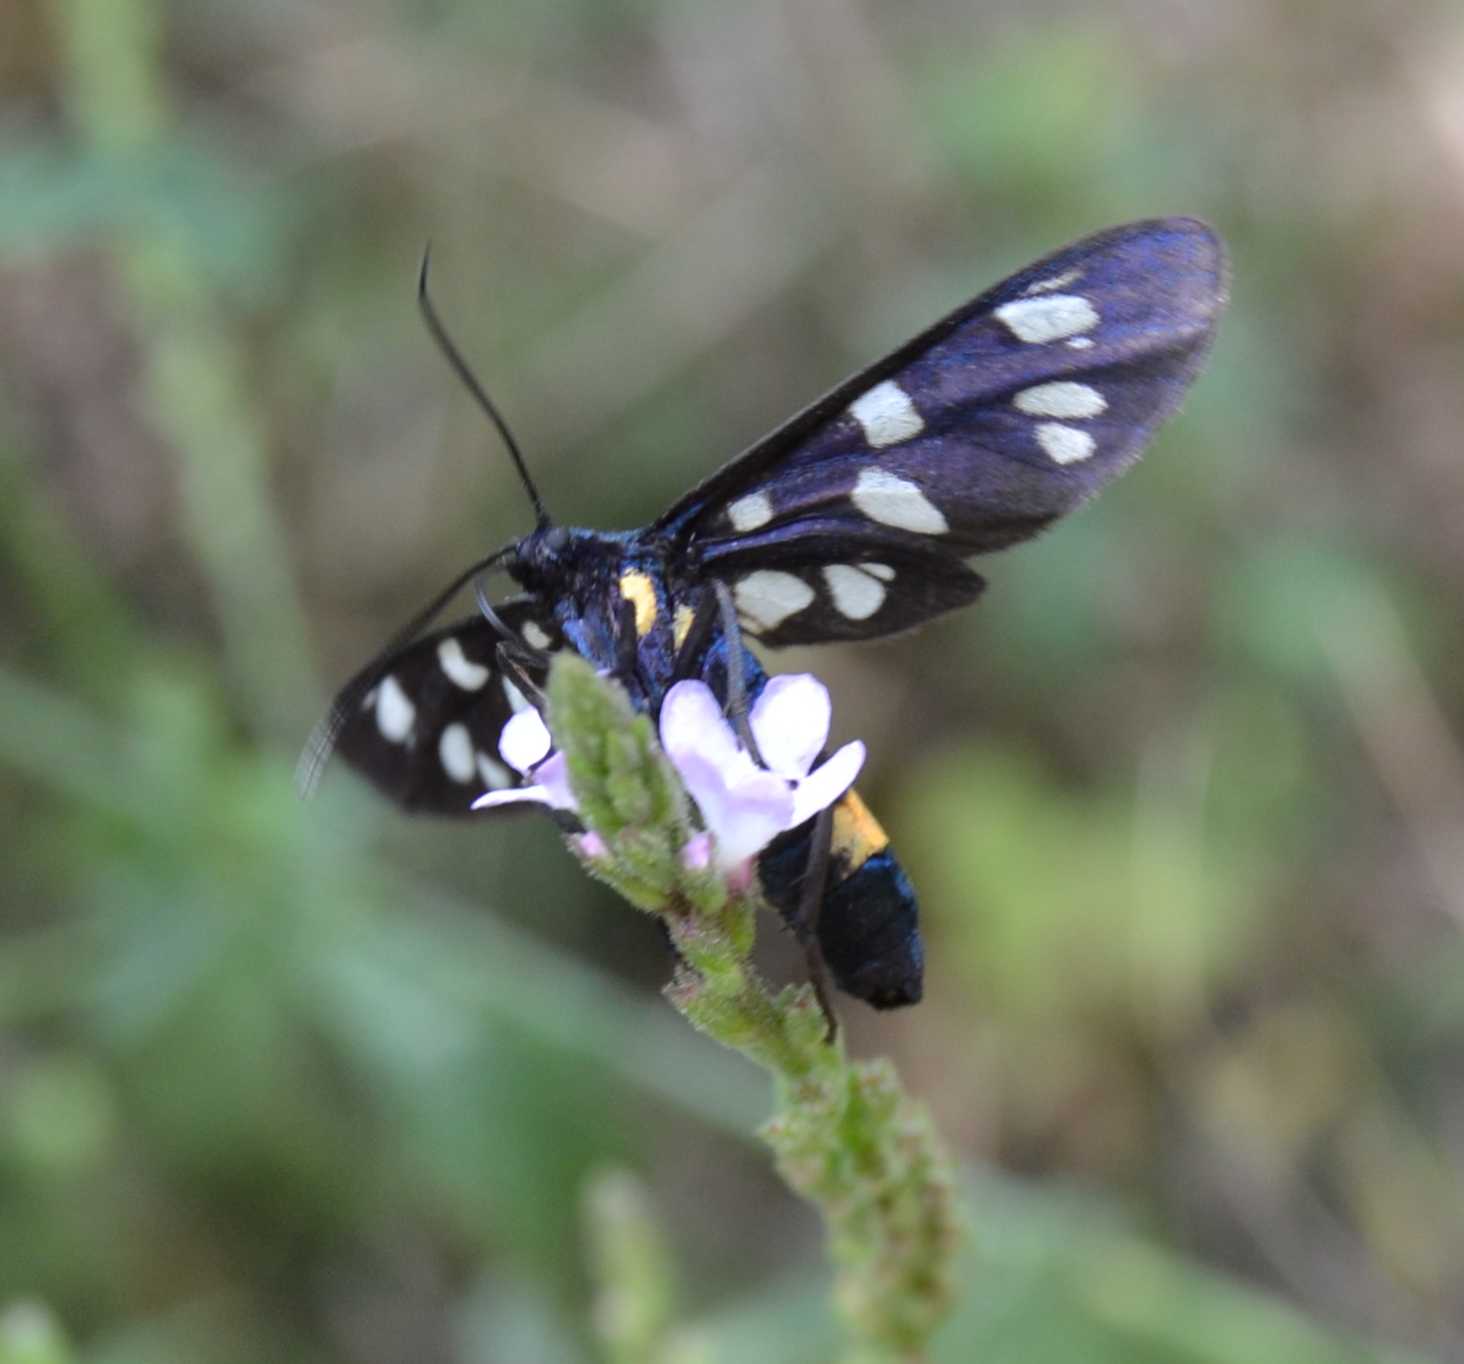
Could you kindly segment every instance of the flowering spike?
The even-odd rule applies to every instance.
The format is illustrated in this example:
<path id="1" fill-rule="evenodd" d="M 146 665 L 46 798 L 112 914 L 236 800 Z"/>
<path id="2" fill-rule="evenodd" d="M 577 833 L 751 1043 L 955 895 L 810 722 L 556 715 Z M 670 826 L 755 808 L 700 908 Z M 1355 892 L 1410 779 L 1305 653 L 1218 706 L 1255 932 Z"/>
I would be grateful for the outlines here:
<path id="1" fill-rule="evenodd" d="M 506 726 L 499 749 L 530 784 L 514 792 L 495 792 L 480 805 L 528 800 L 574 812 L 585 828 L 570 839 L 584 866 L 638 907 L 660 915 L 679 960 L 667 997 L 693 1025 L 769 1069 L 777 1081 L 781 1111 L 763 1130 L 789 1183 L 821 1208 L 839 1275 L 837 1299 L 851 1330 L 883 1358 L 914 1358 L 949 1304 L 956 1224 L 948 1170 L 924 1112 L 899 1091 L 888 1069 L 851 1064 L 827 1036 L 826 1019 L 808 985 L 770 992 L 751 963 L 756 923 L 752 858 L 767 841 L 840 798 L 864 761 L 863 744 L 850 743 L 816 766 L 828 733 L 828 692 L 812 677 L 772 679 L 748 719 L 768 768 L 758 766 L 737 740 L 709 688 L 684 682 L 669 690 L 660 715 L 664 757 L 646 717 L 634 715 L 622 689 L 575 657 L 558 656 L 547 685 L 552 738 L 536 714 L 524 711 Z M 703 828 L 694 827 L 678 774 L 694 797 Z"/>

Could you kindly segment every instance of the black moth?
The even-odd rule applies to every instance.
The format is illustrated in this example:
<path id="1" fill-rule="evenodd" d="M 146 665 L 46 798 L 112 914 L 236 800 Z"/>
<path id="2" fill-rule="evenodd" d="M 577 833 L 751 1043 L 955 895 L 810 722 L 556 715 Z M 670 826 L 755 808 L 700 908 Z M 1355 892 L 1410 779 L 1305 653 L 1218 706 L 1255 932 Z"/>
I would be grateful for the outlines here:
<path id="1" fill-rule="evenodd" d="M 984 582 L 963 560 L 1027 539 L 1082 503 L 1134 462 L 1200 370 L 1227 295 L 1224 250 L 1207 225 L 1173 217 L 1117 227 L 1076 242 L 1002 282 L 839 386 L 704 481 L 643 530 L 606 533 L 551 524 L 507 428 L 444 334 L 422 288 L 423 309 L 435 338 L 500 430 L 539 515 L 534 531 L 468 570 L 341 690 L 302 760 L 302 787 L 310 789 L 335 748 L 392 800 L 411 811 L 463 816 L 476 795 L 514 780 L 497 757 L 497 737 L 515 708 L 532 703 L 553 651 L 569 648 L 619 678 L 637 707 L 655 714 L 673 681 L 701 677 L 738 718 L 766 680 L 742 633 L 770 646 L 871 639 L 905 630 L 976 599 Z M 914 895 L 878 824 L 852 790 L 826 815 L 780 838 L 758 860 L 763 891 L 845 991 L 881 1008 L 913 1003 L 921 996 L 923 956 Z M 504 569 L 523 591 L 494 607 L 480 591 L 481 614 L 424 635 L 424 628 L 457 590 L 490 566 Z"/>

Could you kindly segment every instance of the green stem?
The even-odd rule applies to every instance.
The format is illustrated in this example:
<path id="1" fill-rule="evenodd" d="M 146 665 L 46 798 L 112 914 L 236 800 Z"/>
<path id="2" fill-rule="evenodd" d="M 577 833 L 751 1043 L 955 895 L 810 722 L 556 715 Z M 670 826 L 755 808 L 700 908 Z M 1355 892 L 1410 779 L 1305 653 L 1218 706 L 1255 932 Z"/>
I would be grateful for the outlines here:
<path id="1" fill-rule="evenodd" d="M 960 1236 L 951 1166 L 924 1107 L 904 1093 L 889 1061 L 855 1062 L 826 1037 L 826 1023 L 810 986 L 771 991 L 751 963 L 758 903 L 747 895 L 731 893 L 722 877 L 685 868 L 678 855 L 692 834 L 685 799 L 655 744 L 645 717 L 633 715 L 622 693 L 579 659 L 560 656 L 549 681 L 551 728 L 567 756 L 580 810 L 604 840 L 608 853 L 586 860 L 590 870 L 664 921 L 681 960 L 666 996 L 695 1027 L 762 1066 L 774 1079 L 776 1108 L 762 1132 L 788 1185 L 820 1209 L 836 1274 L 835 1302 L 850 1334 L 849 1364 L 916 1364 L 953 1302 L 953 1263 Z M 648 828 L 644 815 L 652 810 L 661 816 Z"/>

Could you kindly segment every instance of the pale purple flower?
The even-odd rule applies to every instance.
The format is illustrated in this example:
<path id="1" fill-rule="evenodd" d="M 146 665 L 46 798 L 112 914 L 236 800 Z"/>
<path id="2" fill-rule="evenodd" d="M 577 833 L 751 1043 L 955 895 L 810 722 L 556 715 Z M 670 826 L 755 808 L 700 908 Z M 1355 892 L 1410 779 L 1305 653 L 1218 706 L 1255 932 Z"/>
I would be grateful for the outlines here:
<path id="1" fill-rule="evenodd" d="M 704 828 L 682 848 L 681 861 L 691 871 L 713 866 L 734 884 L 745 885 L 751 874 L 751 860 L 783 832 L 796 828 L 839 799 L 850 788 L 866 757 L 862 741 L 847 743 L 816 769 L 813 764 L 828 738 L 831 712 L 828 690 L 810 674 L 776 676 L 768 681 L 749 713 L 749 725 L 765 766 L 759 766 L 737 738 L 712 690 L 700 681 L 686 680 L 670 688 L 663 702 L 660 720 L 661 745 L 698 807 Z M 504 760 L 531 783 L 517 789 L 488 792 L 473 802 L 473 810 L 529 801 L 573 813 L 578 807 L 569 783 L 567 765 L 537 710 L 528 708 L 512 715 L 500 735 L 499 750 Z M 591 859 L 609 853 L 602 836 L 592 832 L 580 836 L 579 851 Z"/>
<path id="2" fill-rule="evenodd" d="M 816 769 L 812 766 L 828 737 L 831 709 L 827 688 L 810 674 L 778 676 L 769 680 L 749 713 L 749 725 L 766 768 L 760 767 L 738 740 L 712 690 L 700 681 L 682 681 L 671 688 L 663 702 L 660 723 L 662 745 L 695 801 L 714 843 L 713 862 L 721 871 L 742 880 L 752 859 L 780 833 L 797 827 L 840 798 L 852 784 L 865 759 L 865 747 L 858 740 L 844 746 Z"/>
<path id="3" fill-rule="evenodd" d="M 504 726 L 499 739 L 499 751 L 504 760 L 524 777 L 534 779 L 531 785 L 514 789 L 488 792 L 474 801 L 471 808 L 475 810 L 521 802 L 539 803 L 554 809 L 573 811 L 578 807 L 569 783 L 566 760 L 563 753 L 552 749 L 552 738 L 538 711 L 530 707 L 515 713 Z"/>

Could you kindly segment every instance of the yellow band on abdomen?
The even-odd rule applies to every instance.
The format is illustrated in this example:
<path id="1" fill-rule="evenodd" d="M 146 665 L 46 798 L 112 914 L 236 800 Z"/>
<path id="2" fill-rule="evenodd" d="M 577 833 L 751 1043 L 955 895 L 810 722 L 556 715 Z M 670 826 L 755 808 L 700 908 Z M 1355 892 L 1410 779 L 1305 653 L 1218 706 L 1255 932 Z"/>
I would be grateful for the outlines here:
<path id="1" fill-rule="evenodd" d="M 856 792 L 851 789 L 833 807 L 832 850 L 834 856 L 846 862 L 849 871 L 857 870 L 871 857 L 883 851 L 890 843 L 889 837 Z"/>

